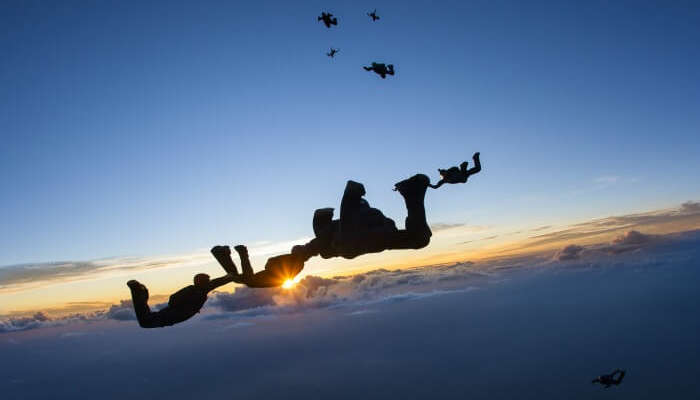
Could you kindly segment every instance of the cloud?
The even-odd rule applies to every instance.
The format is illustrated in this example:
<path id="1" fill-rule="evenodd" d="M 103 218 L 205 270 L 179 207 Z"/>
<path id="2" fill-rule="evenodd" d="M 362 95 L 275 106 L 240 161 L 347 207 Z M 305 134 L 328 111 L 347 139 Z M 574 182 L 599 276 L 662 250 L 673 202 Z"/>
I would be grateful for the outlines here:
<path id="1" fill-rule="evenodd" d="M 658 235 L 652 235 L 644 234 L 635 230 L 631 230 L 615 238 L 610 245 L 600 247 L 599 249 L 611 254 L 618 254 L 639 249 L 645 245 L 655 243 L 659 237 Z"/>
<path id="2" fill-rule="evenodd" d="M 430 224 L 430 226 L 431 230 L 435 232 L 439 231 L 444 230 L 461 227 L 465 226 L 465 224 L 461 223 L 456 223 L 452 224 L 446 223 L 432 223 L 434 224 Z"/>
<path id="3" fill-rule="evenodd" d="M 680 209 L 681 213 L 696 214 L 700 214 L 700 202 L 695 202 L 689 201 L 682 204 Z"/>
<path id="4" fill-rule="evenodd" d="M 358 315 L 373 305 L 424 299 L 429 297 L 467 291 L 504 280 L 511 271 L 556 267 L 569 268 L 573 266 L 569 261 L 587 258 L 586 265 L 601 264 L 620 265 L 627 253 L 631 254 L 644 247 L 659 244 L 679 244 L 675 248 L 697 249 L 700 242 L 700 231 L 691 231 L 680 234 L 664 235 L 649 235 L 636 230 L 628 230 L 607 243 L 588 245 L 569 244 L 553 255 L 531 254 L 512 256 L 478 262 L 464 262 L 391 270 L 381 268 L 358 274 L 328 278 L 310 275 L 305 277 L 292 289 L 273 288 L 261 289 L 238 287 L 232 292 L 213 292 L 198 319 L 208 320 L 254 318 L 268 318 L 283 314 L 299 313 L 316 309 L 347 309 L 346 315 Z M 0 318 L 0 333 L 10 332 L 65 325 L 78 322 L 93 322 L 109 320 L 133 322 L 135 318 L 131 300 L 123 300 L 107 309 L 91 313 L 78 313 L 54 319 L 42 311 L 22 317 Z M 152 309 L 157 310 L 167 303 L 152 305 Z"/>
<path id="5" fill-rule="evenodd" d="M 80 314 L 73 314 L 59 318 L 52 318 L 48 316 L 43 312 L 39 311 L 30 316 L 22 317 L 12 317 L 4 319 L 0 319 L 0 333 L 4 333 L 18 331 L 22 331 L 40 328 L 60 326 L 81 321 L 86 321 L 97 317 L 101 313 L 88 315 Z"/>
<path id="6" fill-rule="evenodd" d="M 635 230 L 630 230 L 616 237 L 609 244 L 599 244 L 587 246 L 581 246 L 574 244 L 568 245 L 556 253 L 554 258 L 559 261 L 563 261 L 576 260 L 581 258 L 583 252 L 594 253 L 605 253 L 613 255 L 634 251 L 639 249 L 647 245 L 655 244 L 661 240 L 661 236 L 645 234 Z"/>
<path id="7" fill-rule="evenodd" d="M 544 225 L 546 226 L 541 226 L 536 228 L 530 229 L 531 232 L 535 232 L 544 230 L 548 229 L 552 227 L 551 225 Z"/>
<path id="8" fill-rule="evenodd" d="M 113 305 L 106 311 L 105 316 L 106 318 L 120 321 L 124 321 L 135 320 L 136 316 L 133 308 L 133 304 L 131 300 L 121 300 L 119 305 Z"/>
<path id="9" fill-rule="evenodd" d="M 525 243 L 525 247 L 531 247 L 549 245 L 564 241 L 581 240 L 597 236 L 632 230 L 638 230 L 649 227 L 672 223 L 687 223 L 700 225 L 700 203 L 688 201 L 677 208 L 649 212 L 607 217 L 571 225 L 567 228 L 552 232 L 531 236 L 529 242 Z"/>
<path id="10" fill-rule="evenodd" d="M 579 258 L 584 249 L 584 247 L 572 244 L 565 247 L 555 255 L 555 258 L 560 261 L 574 260 Z"/>

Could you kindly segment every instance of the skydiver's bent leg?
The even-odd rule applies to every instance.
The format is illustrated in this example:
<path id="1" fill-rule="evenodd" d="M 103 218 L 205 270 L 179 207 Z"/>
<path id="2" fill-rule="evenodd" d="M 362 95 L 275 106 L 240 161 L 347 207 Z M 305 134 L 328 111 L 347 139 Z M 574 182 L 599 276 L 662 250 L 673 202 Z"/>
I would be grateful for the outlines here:
<path id="1" fill-rule="evenodd" d="M 419 249 L 425 247 L 429 244 L 432 233 L 427 223 L 424 202 L 425 194 L 430 182 L 429 178 L 423 174 L 417 174 L 410 178 L 396 184 L 396 188 L 404 198 L 406 205 L 408 215 L 405 221 L 405 230 L 399 230 L 388 238 L 387 249 Z"/>
<path id="2" fill-rule="evenodd" d="M 226 272 L 233 275 L 238 275 L 237 269 L 231 257 L 231 249 L 227 246 L 214 246 L 211 250 L 212 254 Z"/>
<path id="3" fill-rule="evenodd" d="M 250 262 L 247 247 L 243 245 L 238 245 L 233 248 L 237 251 L 240 258 L 242 271 L 244 277 L 249 277 L 254 275 L 253 269 Z"/>
<path id="4" fill-rule="evenodd" d="M 152 312 L 147 303 L 149 295 L 147 288 L 136 280 L 130 280 L 127 284 L 131 291 L 133 306 L 139 325 L 143 328 L 153 328 L 171 325 L 164 321 L 160 312 Z"/>

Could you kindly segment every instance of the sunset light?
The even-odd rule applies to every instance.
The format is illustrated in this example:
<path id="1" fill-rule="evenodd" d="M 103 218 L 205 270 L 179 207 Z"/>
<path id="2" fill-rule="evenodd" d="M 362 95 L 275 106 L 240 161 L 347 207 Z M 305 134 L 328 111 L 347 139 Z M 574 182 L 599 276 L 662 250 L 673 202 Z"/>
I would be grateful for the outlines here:
<path id="1" fill-rule="evenodd" d="M 293 279 L 288 279 L 282 284 L 282 288 L 287 289 L 292 289 L 296 284 L 295 280 Z"/>

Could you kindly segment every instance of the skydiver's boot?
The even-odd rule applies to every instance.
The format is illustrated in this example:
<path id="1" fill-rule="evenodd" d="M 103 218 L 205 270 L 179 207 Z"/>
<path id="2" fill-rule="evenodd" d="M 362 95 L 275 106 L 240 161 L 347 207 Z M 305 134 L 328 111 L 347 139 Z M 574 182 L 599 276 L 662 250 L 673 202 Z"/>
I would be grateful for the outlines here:
<path id="1" fill-rule="evenodd" d="M 409 248 L 418 249 L 428 246 L 432 233 L 427 223 L 424 202 L 426 191 L 430 183 L 429 177 L 423 174 L 417 174 L 410 178 L 395 184 L 395 189 L 404 197 L 408 215 L 405 221 L 405 234 L 402 234 L 396 248 Z"/>
<path id="2" fill-rule="evenodd" d="M 392 75 L 393 77 L 394 73 L 394 66 L 391 64 L 390 63 L 387 67 L 387 74 Z"/>
<path id="3" fill-rule="evenodd" d="M 224 270 L 229 274 L 235 275 L 239 275 L 236 267 L 231 257 L 231 250 L 229 246 L 214 246 L 211 250 L 212 254 L 219 263 Z"/>

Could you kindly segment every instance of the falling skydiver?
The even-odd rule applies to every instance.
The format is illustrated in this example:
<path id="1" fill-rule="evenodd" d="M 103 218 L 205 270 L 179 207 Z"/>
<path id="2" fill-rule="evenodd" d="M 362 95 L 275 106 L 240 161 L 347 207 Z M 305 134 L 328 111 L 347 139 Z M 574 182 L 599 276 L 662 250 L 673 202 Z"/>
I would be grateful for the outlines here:
<path id="1" fill-rule="evenodd" d="M 243 246 L 237 246 L 236 250 L 241 258 L 243 273 L 238 275 L 230 255 L 230 249 L 225 246 L 215 246 L 211 253 L 228 273 L 233 276 L 234 282 L 245 284 L 250 287 L 277 287 L 296 276 L 303 268 L 306 261 L 312 257 L 319 255 L 323 258 L 341 257 L 351 259 L 361 255 L 397 249 L 419 249 L 428 246 L 432 234 L 426 219 L 424 200 L 427 189 L 430 185 L 430 180 L 425 174 L 418 174 L 396 184 L 395 188 L 404 198 L 408 214 L 405 223 L 405 229 L 397 229 L 395 222 L 385 216 L 380 210 L 371 207 L 363 197 L 366 193 L 364 186 L 360 183 L 352 181 L 347 182 L 340 208 L 340 219 L 333 220 L 333 208 L 324 208 L 316 210 L 313 219 L 313 229 L 316 237 L 304 245 L 293 246 L 291 253 L 269 258 L 263 270 L 254 274 L 249 262 L 247 252 Z M 470 175 L 479 172 L 474 170 Z"/>
<path id="2" fill-rule="evenodd" d="M 323 22 L 327 28 L 330 28 L 332 24 L 338 26 L 338 22 L 337 18 L 332 18 L 334 14 L 323 12 L 322 12 L 321 16 L 317 17 L 317 21 L 323 21 Z"/>
<path id="3" fill-rule="evenodd" d="M 480 154 L 481 153 L 477 152 L 473 155 L 473 159 L 475 166 L 467 170 L 468 162 L 461 163 L 459 168 L 455 166 L 448 169 L 437 169 L 442 178 L 436 185 L 430 185 L 431 188 L 437 189 L 445 183 L 455 184 L 458 183 L 467 183 L 468 177 L 481 171 Z"/>
<path id="4" fill-rule="evenodd" d="M 380 17 L 376 15 L 376 9 L 370 13 L 367 13 L 368 16 L 371 17 L 373 22 L 380 19 Z"/>
<path id="5" fill-rule="evenodd" d="M 362 66 L 367 71 L 373 71 L 381 76 L 382 79 L 386 79 L 386 75 L 394 75 L 394 66 L 391 64 L 387 65 L 380 63 L 372 62 L 371 67 Z"/>
<path id="6" fill-rule="evenodd" d="M 209 292 L 221 286 L 234 281 L 233 277 L 229 274 L 225 276 L 211 280 L 207 274 L 200 273 L 194 276 L 194 285 L 189 285 L 170 296 L 167 306 L 153 313 L 148 305 L 149 293 L 147 287 L 135 280 L 128 281 L 127 285 L 131 291 L 133 305 L 139 325 L 143 328 L 152 328 L 170 326 L 185 321 L 198 313 L 206 301 Z"/>
<path id="7" fill-rule="evenodd" d="M 610 374 L 602 375 L 591 381 L 593 384 L 598 383 L 602 384 L 606 389 L 613 385 L 619 385 L 622 381 L 625 375 L 625 370 L 617 369 Z M 616 379 L 615 374 L 620 374 Z"/>
<path id="8" fill-rule="evenodd" d="M 329 52 L 325 54 L 329 57 L 334 58 L 335 54 L 337 54 L 340 50 L 341 49 L 336 49 L 331 47 Z"/>

